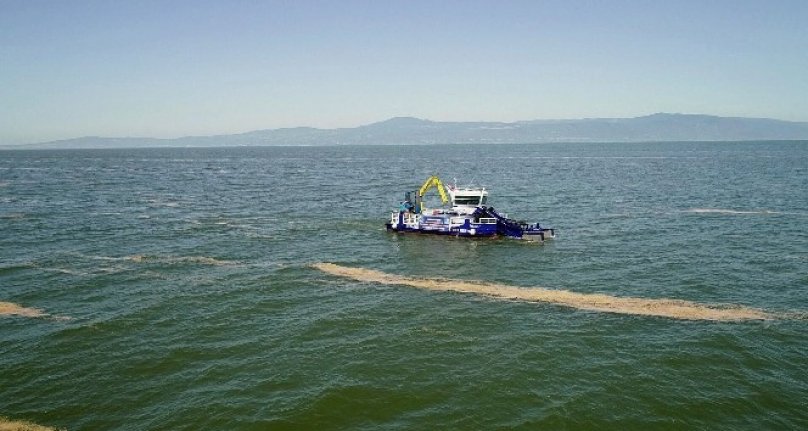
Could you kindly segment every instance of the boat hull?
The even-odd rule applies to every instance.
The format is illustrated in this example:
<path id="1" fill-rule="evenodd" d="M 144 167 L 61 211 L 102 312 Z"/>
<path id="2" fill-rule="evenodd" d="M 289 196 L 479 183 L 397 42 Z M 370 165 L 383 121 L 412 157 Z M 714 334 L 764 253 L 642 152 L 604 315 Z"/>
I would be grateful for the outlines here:
<path id="1" fill-rule="evenodd" d="M 504 237 L 539 242 L 555 238 L 554 229 L 541 227 L 537 225 L 525 225 L 515 226 L 507 225 L 495 219 L 482 219 L 460 218 L 448 216 L 423 216 L 413 217 L 404 213 L 392 213 L 391 221 L 385 224 L 386 228 L 389 232 L 408 234 L 421 234 L 478 238 L 487 238 Z"/>

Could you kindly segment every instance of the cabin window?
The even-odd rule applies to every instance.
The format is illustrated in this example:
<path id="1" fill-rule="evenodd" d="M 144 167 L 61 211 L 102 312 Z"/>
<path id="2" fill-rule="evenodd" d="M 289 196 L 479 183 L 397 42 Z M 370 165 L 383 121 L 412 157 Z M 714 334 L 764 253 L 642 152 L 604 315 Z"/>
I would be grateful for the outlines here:
<path id="1" fill-rule="evenodd" d="M 487 196 L 479 197 L 481 196 L 455 196 L 454 201 L 455 205 L 466 205 L 477 206 L 483 204 L 485 204 Z"/>

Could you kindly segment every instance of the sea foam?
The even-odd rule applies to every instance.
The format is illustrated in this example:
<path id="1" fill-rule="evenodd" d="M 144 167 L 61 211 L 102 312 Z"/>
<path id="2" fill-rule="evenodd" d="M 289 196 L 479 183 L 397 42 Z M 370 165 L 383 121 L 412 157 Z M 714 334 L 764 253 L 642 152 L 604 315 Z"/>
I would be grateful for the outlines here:
<path id="1" fill-rule="evenodd" d="M 655 299 L 631 297 L 620 297 L 603 294 L 589 294 L 535 287 L 520 287 L 482 282 L 434 278 L 418 278 L 401 276 L 368 269 L 342 266 L 331 263 L 315 263 L 313 267 L 328 274 L 364 282 L 406 286 L 435 291 L 449 291 L 475 294 L 499 299 L 549 303 L 584 310 L 623 314 L 663 317 L 686 320 L 733 321 L 774 319 L 773 315 L 762 310 L 738 305 L 711 305 L 676 299 Z"/>
<path id="2" fill-rule="evenodd" d="M 49 315 L 41 310 L 36 308 L 32 308 L 24 307 L 18 304 L 7 302 L 0 302 L 0 316 L 7 315 L 13 315 L 25 317 L 45 317 Z"/>

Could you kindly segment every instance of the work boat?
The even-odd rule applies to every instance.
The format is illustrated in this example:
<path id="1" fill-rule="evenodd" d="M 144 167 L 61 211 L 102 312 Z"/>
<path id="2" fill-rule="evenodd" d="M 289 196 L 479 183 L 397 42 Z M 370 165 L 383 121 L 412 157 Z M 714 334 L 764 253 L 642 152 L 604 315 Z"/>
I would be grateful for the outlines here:
<path id="1" fill-rule="evenodd" d="M 419 233 L 468 237 L 493 237 L 498 236 L 542 242 L 555 237 L 554 229 L 541 227 L 539 223 L 529 224 L 508 218 L 506 214 L 502 214 L 487 206 L 488 192 L 485 188 L 476 188 L 472 187 L 458 188 L 456 184 L 444 186 L 443 182 L 436 176 L 430 176 L 419 190 L 406 192 L 398 211 L 392 212 L 390 220 L 386 225 L 388 231 L 406 233 Z M 426 208 L 424 204 L 424 196 L 432 188 L 436 189 L 443 205 L 439 208 Z"/>

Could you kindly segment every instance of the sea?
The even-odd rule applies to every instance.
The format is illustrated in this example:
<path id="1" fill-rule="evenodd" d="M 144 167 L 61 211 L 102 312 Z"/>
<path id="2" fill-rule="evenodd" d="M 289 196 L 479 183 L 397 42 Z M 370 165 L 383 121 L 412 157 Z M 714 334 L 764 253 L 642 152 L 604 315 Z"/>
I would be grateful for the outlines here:
<path id="1" fill-rule="evenodd" d="M 808 430 L 808 142 L 573 143 L 477 145 L 251 147 L 0 151 L 0 415 L 67 430 L 471 430 L 483 429 L 750 430 Z M 435 173 L 451 184 L 485 186 L 490 204 L 510 217 L 556 229 L 556 238 L 543 243 L 504 239 L 478 239 L 388 233 L 384 225 L 405 195 Z M 657 313 L 659 303 L 731 311 L 755 311 L 751 317 L 708 318 Z M 534 292 L 559 292 L 572 299 L 556 302 Z M 640 308 L 623 307 L 624 299 L 640 301 Z M 615 307 L 594 307 L 601 299 Z"/>

